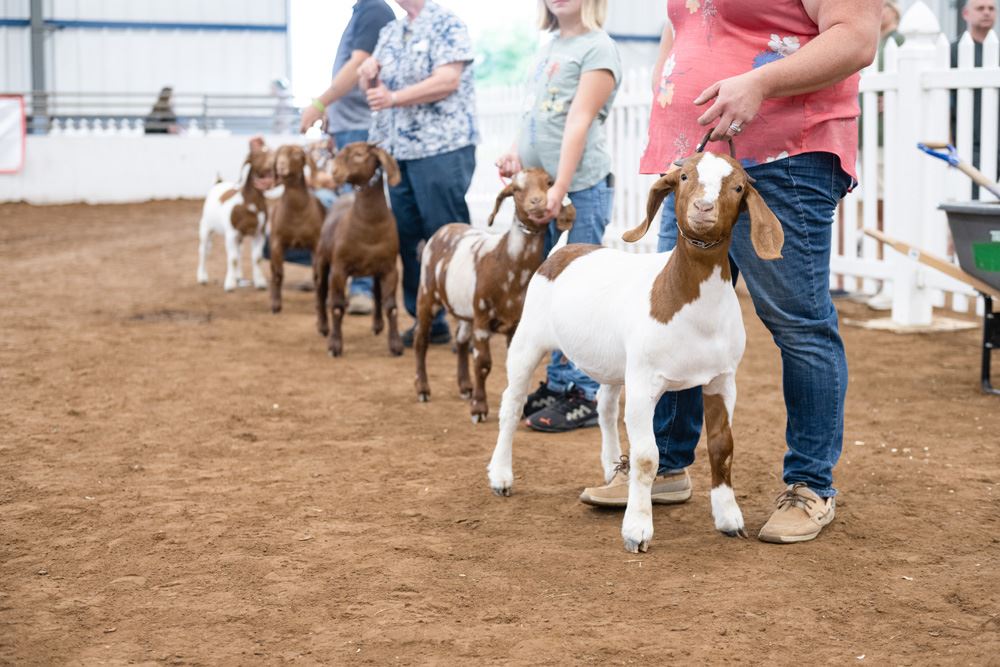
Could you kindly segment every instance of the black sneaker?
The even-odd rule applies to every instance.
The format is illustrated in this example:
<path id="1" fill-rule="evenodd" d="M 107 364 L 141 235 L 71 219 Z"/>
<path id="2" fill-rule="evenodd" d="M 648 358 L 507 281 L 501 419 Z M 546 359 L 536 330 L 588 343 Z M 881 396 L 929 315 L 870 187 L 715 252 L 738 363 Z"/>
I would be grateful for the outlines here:
<path id="1" fill-rule="evenodd" d="M 534 430 L 544 432 L 564 432 L 583 427 L 590 427 L 598 425 L 597 401 L 586 400 L 582 391 L 578 389 L 571 389 L 551 406 L 540 410 L 529 417 L 525 420 L 527 425 Z"/>
<path id="2" fill-rule="evenodd" d="M 436 331 L 432 328 L 429 338 L 429 344 L 436 345 L 443 345 L 451 342 L 451 335 L 447 328 Z M 414 343 L 415 327 L 411 327 L 401 334 L 402 342 L 406 348 L 412 348 Z"/>
<path id="3" fill-rule="evenodd" d="M 528 395 L 523 410 L 523 417 L 528 417 L 542 409 L 550 407 L 565 395 L 561 392 L 554 391 L 548 388 L 547 382 L 543 381 L 535 392 Z"/>

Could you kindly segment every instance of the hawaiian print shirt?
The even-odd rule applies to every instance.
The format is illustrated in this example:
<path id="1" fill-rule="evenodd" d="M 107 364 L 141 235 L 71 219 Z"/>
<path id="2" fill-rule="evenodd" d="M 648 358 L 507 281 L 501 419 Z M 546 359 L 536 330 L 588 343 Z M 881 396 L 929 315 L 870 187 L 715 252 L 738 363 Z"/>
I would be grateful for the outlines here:
<path id="1" fill-rule="evenodd" d="M 434 69 L 450 63 L 460 62 L 465 64 L 458 89 L 446 98 L 437 102 L 387 109 L 374 114 L 368 141 L 381 143 L 397 160 L 423 159 L 476 144 L 479 140 L 473 79 L 473 50 L 467 28 L 454 13 L 428 0 L 416 19 L 402 18 L 387 24 L 381 31 L 373 54 L 381 66 L 380 79 L 391 92 L 419 83 L 429 77 Z"/>

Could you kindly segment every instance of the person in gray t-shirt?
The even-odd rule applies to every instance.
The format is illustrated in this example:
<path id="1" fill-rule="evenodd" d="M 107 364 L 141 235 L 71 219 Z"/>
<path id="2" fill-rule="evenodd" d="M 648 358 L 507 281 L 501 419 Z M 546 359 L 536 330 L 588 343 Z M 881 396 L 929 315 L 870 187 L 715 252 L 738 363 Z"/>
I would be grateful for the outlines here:
<path id="1" fill-rule="evenodd" d="M 359 87 L 358 66 L 373 53 L 382 27 L 394 20 L 396 16 L 384 0 L 357 0 L 352 15 L 341 37 L 333 67 L 333 76 L 330 86 L 308 106 L 303 110 L 300 130 L 304 132 L 326 113 L 328 134 L 332 136 L 338 150 L 350 143 L 368 140 L 368 130 L 371 123 L 371 113 L 365 94 Z M 372 291 L 373 286 L 371 277 L 352 278 L 347 313 L 363 315 L 370 314 L 373 306 Z M 332 191 L 323 203 L 329 206 L 332 202 Z"/>

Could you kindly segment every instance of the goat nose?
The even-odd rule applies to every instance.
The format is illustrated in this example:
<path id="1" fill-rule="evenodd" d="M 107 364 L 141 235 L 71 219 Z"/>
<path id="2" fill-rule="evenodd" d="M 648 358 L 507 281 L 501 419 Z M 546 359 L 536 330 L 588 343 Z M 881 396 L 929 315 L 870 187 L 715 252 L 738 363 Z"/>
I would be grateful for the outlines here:
<path id="1" fill-rule="evenodd" d="M 711 211 L 714 207 L 714 202 L 709 201 L 704 199 L 699 199 L 694 202 L 694 206 L 698 211 L 703 213 Z"/>

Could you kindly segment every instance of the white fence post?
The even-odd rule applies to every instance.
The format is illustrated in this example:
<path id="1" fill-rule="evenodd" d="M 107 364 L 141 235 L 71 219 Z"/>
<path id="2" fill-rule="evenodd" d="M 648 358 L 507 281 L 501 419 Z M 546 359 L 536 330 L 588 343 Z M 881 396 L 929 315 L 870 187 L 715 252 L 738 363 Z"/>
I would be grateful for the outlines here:
<path id="1" fill-rule="evenodd" d="M 899 28 L 906 38 L 897 55 L 898 99 L 893 116 L 885 115 L 885 125 L 892 124 L 892 131 L 887 133 L 885 151 L 914 159 L 899 159 L 894 170 L 886 170 L 885 213 L 885 233 L 919 248 L 925 247 L 926 229 L 935 211 L 933 207 L 928 211 L 927 190 L 940 191 L 942 187 L 931 182 L 929 160 L 917 155 L 916 143 L 940 138 L 926 133 L 939 133 L 942 127 L 947 129 L 947 116 L 943 119 L 935 118 L 941 110 L 935 105 L 927 105 L 921 79 L 924 71 L 940 66 L 936 41 L 940 33 L 940 26 L 932 11 L 921 1 L 917 1 L 904 15 Z M 892 320 L 899 325 L 910 326 L 930 325 L 932 317 L 932 294 L 917 263 L 887 248 L 893 283 Z"/>

